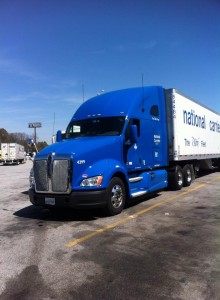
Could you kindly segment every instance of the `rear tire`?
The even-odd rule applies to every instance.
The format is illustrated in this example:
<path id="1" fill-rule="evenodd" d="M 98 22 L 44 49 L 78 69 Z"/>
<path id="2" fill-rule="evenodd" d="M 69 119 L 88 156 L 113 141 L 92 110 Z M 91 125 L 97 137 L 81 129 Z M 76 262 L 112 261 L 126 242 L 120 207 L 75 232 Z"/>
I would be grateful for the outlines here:
<path id="1" fill-rule="evenodd" d="M 183 186 L 183 172 L 181 167 L 177 165 L 176 167 L 175 165 L 174 171 L 170 173 L 169 174 L 169 179 L 170 183 L 169 184 L 171 188 L 171 189 L 176 190 L 181 190 Z"/>
<path id="2" fill-rule="evenodd" d="M 220 157 L 217 161 L 218 169 L 219 172 L 220 170 Z"/>
<path id="3" fill-rule="evenodd" d="M 115 215 L 120 214 L 123 209 L 125 205 L 126 199 L 126 193 L 125 188 L 123 182 L 120 178 L 116 177 L 113 177 L 111 180 L 107 189 L 106 195 L 107 197 L 107 205 L 105 209 L 106 213 L 111 216 Z"/>
<path id="4" fill-rule="evenodd" d="M 182 172 L 183 170 L 183 186 L 186 187 L 191 185 L 192 181 L 192 173 L 190 165 L 188 165 L 188 164 L 184 166 Z"/>

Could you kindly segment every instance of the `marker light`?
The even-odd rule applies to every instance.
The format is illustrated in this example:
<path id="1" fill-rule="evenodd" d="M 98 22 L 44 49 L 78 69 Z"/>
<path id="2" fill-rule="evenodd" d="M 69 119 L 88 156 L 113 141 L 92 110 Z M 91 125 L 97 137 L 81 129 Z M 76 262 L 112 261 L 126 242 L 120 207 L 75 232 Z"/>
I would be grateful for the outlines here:
<path id="1" fill-rule="evenodd" d="M 93 177 L 87 178 L 83 180 L 82 181 L 80 185 L 81 186 L 100 186 L 102 182 L 103 178 L 102 176 L 95 176 Z"/>

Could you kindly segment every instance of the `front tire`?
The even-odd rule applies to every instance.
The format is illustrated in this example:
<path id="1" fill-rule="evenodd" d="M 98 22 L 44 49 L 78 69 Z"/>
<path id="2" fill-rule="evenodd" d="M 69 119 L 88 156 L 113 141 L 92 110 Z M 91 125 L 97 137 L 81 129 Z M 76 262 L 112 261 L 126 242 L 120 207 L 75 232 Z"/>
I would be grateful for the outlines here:
<path id="1" fill-rule="evenodd" d="M 116 215 L 121 213 L 125 205 L 126 197 L 126 193 L 125 188 L 123 182 L 120 178 L 116 177 L 113 177 L 111 180 L 107 189 L 107 200 L 106 213 L 111 216 Z"/>

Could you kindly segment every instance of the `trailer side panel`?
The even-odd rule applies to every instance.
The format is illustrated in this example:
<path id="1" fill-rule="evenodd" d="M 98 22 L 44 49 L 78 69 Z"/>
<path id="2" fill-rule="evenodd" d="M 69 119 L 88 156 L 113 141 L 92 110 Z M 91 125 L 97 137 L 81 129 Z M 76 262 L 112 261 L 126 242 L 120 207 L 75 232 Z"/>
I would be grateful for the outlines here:
<path id="1" fill-rule="evenodd" d="M 183 95 L 173 88 L 165 91 L 166 98 L 169 142 L 169 159 L 177 161 L 196 159 L 203 159 L 220 158 L 220 115 L 212 111 L 193 100 Z"/>

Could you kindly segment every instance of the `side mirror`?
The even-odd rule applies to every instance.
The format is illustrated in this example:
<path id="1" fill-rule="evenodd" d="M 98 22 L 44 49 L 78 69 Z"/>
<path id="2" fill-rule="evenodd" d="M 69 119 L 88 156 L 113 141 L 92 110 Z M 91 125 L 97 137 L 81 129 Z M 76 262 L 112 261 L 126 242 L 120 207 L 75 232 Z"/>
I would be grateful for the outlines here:
<path id="1" fill-rule="evenodd" d="M 61 130 L 58 130 L 56 136 L 56 140 L 57 142 L 61 142 L 62 140 L 62 134 Z"/>
<path id="2" fill-rule="evenodd" d="M 137 143 L 138 139 L 138 134 L 137 125 L 130 125 L 129 130 L 130 136 L 130 140 L 131 144 L 133 144 Z"/>
<path id="3" fill-rule="evenodd" d="M 38 153 L 38 149 L 36 144 L 35 143 L 33 139 L 28 139 L 28 145 L 30 146 L 34 146 L 36 150 L 36 153 Z"/>
<path id="4" fill-rule="evenodd" d="M 33 139 L 28 139 L 28 145 L 30 146 L 34 145 L 34 143 Z"/>

